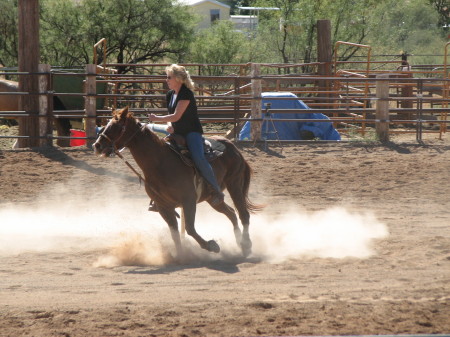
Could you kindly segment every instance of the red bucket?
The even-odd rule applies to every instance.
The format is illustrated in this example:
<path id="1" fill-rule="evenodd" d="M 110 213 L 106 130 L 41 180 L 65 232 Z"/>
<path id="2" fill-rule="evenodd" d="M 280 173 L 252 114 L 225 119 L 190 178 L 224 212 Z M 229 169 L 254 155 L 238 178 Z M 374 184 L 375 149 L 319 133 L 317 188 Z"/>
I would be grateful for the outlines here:
<path id="1" fill-rule="evenodd" d="M 70 139 L 70 145 L 71 147 L 82 146 L 86 144 L 86 139 Z M 70 133 L 71 137 L 86 137 L 86 135 L 85 131 L 72 129 L 71 128 Z"/>

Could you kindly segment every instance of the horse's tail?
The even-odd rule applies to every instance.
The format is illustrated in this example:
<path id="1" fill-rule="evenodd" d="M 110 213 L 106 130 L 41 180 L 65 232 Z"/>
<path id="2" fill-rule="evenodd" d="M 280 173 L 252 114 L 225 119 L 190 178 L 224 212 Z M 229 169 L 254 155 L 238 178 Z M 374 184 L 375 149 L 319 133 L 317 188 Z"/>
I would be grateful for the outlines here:
<path id="1" fill-rule="evenodd" d="M 243 156 L 241 156 L 243 161 L 244 168 L 243 187 L 243 192 L 245 199 L 245 205 L 247 209 L 250 213 L 254 213 L 258 211 L 260 211 L 267 205 L 260 204 L 256 204 L 250 201 L 248 194 L 250 185 L 251 177 L 253 173 L 253 170 Z"/>

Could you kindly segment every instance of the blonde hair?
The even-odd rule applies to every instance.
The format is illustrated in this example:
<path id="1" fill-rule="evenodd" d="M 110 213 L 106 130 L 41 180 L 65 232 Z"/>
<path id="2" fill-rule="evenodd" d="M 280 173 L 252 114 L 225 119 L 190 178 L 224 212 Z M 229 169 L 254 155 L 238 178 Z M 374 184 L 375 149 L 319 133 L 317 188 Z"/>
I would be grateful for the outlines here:
<path id="1" fill-rule="evenodd" d="M 175 77 L 178 81 L 185 85 L 185 86 L 191 90 L 194 90 L 194 83 L 191 78 L 189 72 L 184 68 L 186 67 L 175 64 L 172 64 L 172 65 L 166 67 L 166 73 L 171 75 Z"/>

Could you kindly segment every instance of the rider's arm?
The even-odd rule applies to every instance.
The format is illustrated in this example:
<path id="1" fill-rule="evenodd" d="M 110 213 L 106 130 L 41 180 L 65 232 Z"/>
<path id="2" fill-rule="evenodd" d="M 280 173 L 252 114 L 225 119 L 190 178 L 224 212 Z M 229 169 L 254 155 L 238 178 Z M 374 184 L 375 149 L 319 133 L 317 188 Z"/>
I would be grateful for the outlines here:
<path id="1" fill-rule="evenodd" d="M 179 101 L 178 101 L 177 105 L 173 114 L 162 116 L 151 114 L 148 115 L 149 121 L 168 122 L 176 122 L 181 118 L 183 114 L 186 110 L 190 102 L 189 100 L 181 100 Z"/>

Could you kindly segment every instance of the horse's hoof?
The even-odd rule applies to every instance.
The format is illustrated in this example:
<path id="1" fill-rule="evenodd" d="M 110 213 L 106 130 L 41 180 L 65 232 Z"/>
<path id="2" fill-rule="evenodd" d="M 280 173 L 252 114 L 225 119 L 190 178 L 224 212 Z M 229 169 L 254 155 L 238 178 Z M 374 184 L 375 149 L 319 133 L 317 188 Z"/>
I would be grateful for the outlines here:
<path id="1" fill-rule="evenodd" d="M 241 247 L 242 253 L 244 257 L 248 257 L 252 252 L 252 242 L 249 240 L 242 240 L 241 243 Z"/>
<path id="2" fill-rule="evenodd" d="M 208 240 L 208 245 L 207 250 L 211 252 L 218 253 L 220 252 L 220 246 L 215 242 L 217 241 L 211 240 L 209 242 Z"/>

